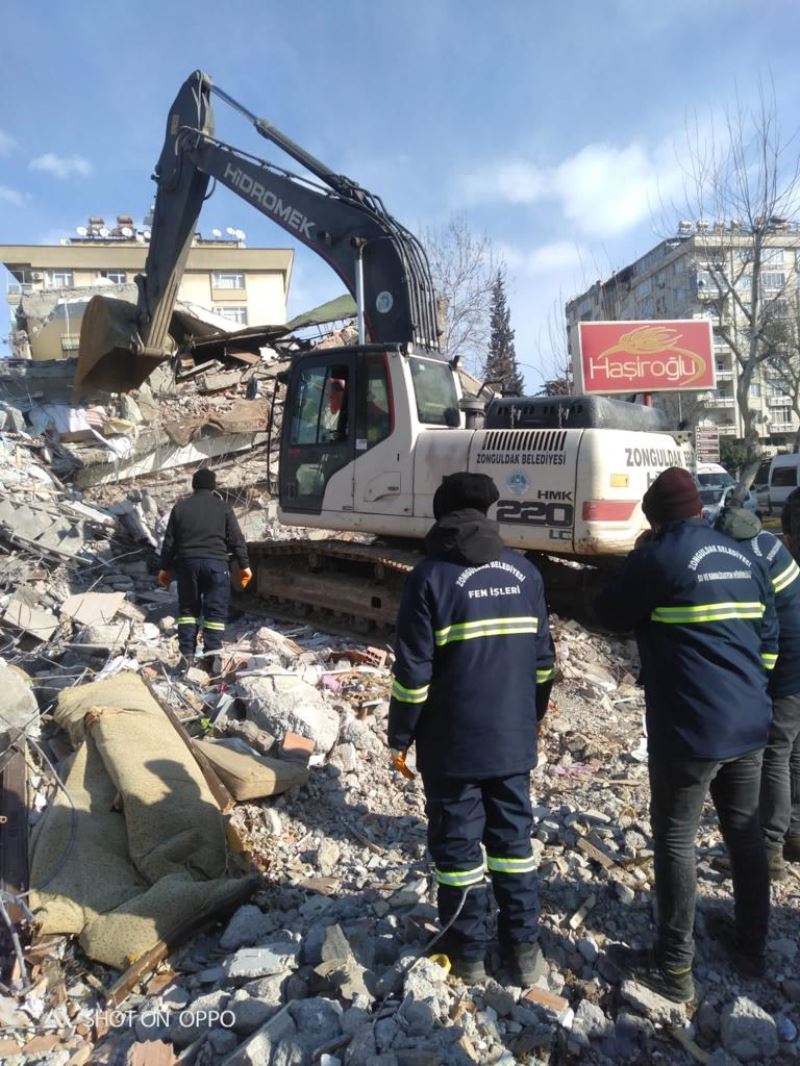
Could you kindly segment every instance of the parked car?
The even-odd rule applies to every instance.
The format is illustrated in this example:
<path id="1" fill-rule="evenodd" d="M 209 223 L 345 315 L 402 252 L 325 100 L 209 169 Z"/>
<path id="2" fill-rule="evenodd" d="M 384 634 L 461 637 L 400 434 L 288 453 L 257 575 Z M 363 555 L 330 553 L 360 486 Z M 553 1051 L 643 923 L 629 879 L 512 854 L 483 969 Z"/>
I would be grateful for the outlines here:
<path id="1" fill-rule="evenodd" d="M 734 480 L 733 483 L 724 487 L 714 486 L 707 487 L 699 486 L 699 493 L 703 506 L 703 517 L 712 523 L 716 520 L 720 512 L 725 505 L 729 496 L 738 485 Z M 761 513 L 756 494 L 750 489 L 744 501 L 744 507 L 754 512 L 760 517 Z"/>
<path id="2" fill-rule="evenodd" d="M 760 509 L 769 515 L 775 511 L 781 511 L 786 500 L 791 493 L 800 483 L 800 453 L 792 453 L 774 456 L 770 462 L 768 476 L 766 482 L 756 490 Z"/>
<path id="3" fill-rule="evenodd" d="M 697 468 L 696 480 L 700 488 L 724 488 L 728 486 L 736 484 L 736 480 L 725 468 L 718 464 L 714 463 L 698 463 Z"/>

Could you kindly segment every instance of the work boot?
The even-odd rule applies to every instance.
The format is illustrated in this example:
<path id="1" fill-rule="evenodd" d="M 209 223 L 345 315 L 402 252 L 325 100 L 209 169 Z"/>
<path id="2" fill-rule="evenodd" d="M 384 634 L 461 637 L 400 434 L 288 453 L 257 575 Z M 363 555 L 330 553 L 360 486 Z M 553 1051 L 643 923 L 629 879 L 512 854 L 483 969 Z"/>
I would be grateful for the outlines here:
<path id="1" fill-rule="evenodd" d="M 467 959 L 456 954 L 449 954 L 451 966 L 450 973 L 468 985 L 485 984 L 488 979 L 484 959 Z"/>
<path id="2" fill-rule="evenodd" d="M 547 974 L 547 965 L 538 942 L 531 943 L 512 943 L 505 948 L 504 953 L 507 964 L 515 983 L 524 988 L 533 986 L 542 977 Z"/>
<path id="3" fill-rule="evenodd" d="M 764 951 L 756 952 L 744 949 L 735 922 L 729 915 L 718 912 L 714 912 L 705 915 L 706 929 L 709 936 L 720 943 L 734 968 L 743 976 L 753 978 L 763 977 L 766 971 L 766 960 Z"/>
<path id="4" fill-rule="evenodd" d="M 788 875 L 784 864 L 784 858 L 779 848 L 766 847 L 768 869 L 770 880 L 776 882 L 785 880 Z M 710 864 L 714 870 L 723 874 L 727 877 L 731 877 L 732 869 L 730 857 L 727 854 L 713 857 Z"/>
<path id="5" fill-rule="evenodd" d="M 788 836 L 784 844 L 783 851 L 783 860 L 790 862 L 800 862 L 800 836 Z"/>
<path id="6" fill-rule="evenodd" d="M 676 971 L 662 967 L 651 949 L 636 950 L 619 945 L 612 945 L 608 952 L 608 956 L 617 968 L 631 979 L 672 1002 L 685 1003 L 694 1000 L 695 990 L 691 969 Z"/>

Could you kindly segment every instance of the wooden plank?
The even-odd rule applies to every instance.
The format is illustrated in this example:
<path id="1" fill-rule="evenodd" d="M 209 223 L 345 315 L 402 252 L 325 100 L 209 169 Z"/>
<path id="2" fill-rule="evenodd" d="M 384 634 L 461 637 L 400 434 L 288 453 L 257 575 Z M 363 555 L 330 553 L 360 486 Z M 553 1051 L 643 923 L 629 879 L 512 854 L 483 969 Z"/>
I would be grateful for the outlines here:
<path id="1" fill-rule="evenodd" d="M 14 749 L 2 770 L 0 801 L 0 887 L 9 894 L 15 896 L 27 891 L 29 874 L 28 865 L 28 821 L 27 816 L 25 739 L 21 731 L 16 730 L 10 733 L 10 746 Z M 12 922 L 17 923 L 23 919 L 24 913 L 18 905 L 8 902 L 7 909 Z"/>

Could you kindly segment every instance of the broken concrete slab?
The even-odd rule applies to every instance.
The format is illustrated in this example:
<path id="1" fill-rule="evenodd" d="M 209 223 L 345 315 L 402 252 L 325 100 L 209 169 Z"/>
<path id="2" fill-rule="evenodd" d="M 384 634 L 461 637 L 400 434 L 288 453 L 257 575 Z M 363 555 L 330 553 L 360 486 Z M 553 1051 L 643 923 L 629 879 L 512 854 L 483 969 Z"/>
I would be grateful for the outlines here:
<path id="1" fill-rule="evenodd" d="M 264 677 L 241 677 L 237 686 L 240 695 L 246 700 L 248 718 L 268 731 L 282 736 L 287 730 L 296 732 L 313 740 L 318 751 L 328 752 L 336 742 L 339 729 L 339 715 L 323 698 L 315 687 L 296 675 L 290 674 L 276 674 Z"/>
<path id="2" fill-rule="evenodd" d="M 26 602 L 22 597 L 15 595 L 8 603 L 2 615 L 2 623 L 24 632 L 39 641 L 46 642 L 51 638 L 58 628 L 59 622 L 56 616 L 50 611 Z"/>
<path id="3" fill-rule="evenodd" d="M 63 602 L 61 608 L 61 616 L 70 618 L 77 624 L 84 625 L 103 624 L 110 623 L 114 618 L 125 600 L 125 596 L 123 592 L 107 593 L 87 592 L 73 595 Z"/>
<path id="4" fill-rule="evenodd" d="M 296 963 L 300 952 L 300 944 L 286 940 L 278 940 L 256 947 L 242 947 L 223 964 L 227 976 L 233 981 L 243 982 L 286 972 Z"/>
<path id="5" fill-rule="evenodd" d="M 7 743 L 7 735 L 10 730 L 20 730 L 28 736 L 38 737 L 40 733 L 38 706 L 32 687 L 32 681 L 25 672 L 0 660 L 0 750 L 4 749 Z"/>

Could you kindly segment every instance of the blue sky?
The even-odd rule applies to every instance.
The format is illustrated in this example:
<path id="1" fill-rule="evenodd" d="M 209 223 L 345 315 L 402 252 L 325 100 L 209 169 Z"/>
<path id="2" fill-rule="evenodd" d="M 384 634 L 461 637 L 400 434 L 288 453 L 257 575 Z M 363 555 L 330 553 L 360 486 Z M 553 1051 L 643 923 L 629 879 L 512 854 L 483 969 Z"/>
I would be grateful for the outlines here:
<path id="1" fill-rule="evenodd" d="M 734 95 L 755 102 L 758 79 L 772 78 L 785 131 L 800 126 L 800 79 L 796 73 L 800 6 L 793 0 L 772 0 L 766 7 L 737 0 L 574 0 L 556 4 L 532 0 L 308 0 L 210 3 L 206 0 L 84 0 L 79 4 L 17 4 L 0 76 L 5 104 L 0 117 L 0 242 L 56 243 L 92 215 L 143 214 L 152 199 L 150 175 L 160 150 L 167 110 L 181 82 L 195 67 L 208 71 L 220 86 L 331 165 L 381 196 L 393 214 L 413 230 L 442 225 L 461 212 L 475 231 L 489 236 L 507 261 L 511 314 L 520 362 L 548 370 L 547 320 L 557 303 L 642 253 L 665 234 L 661 204 L 679 197 L 681 143 L 687 116 L 721 114 Z M 242 227 L 249 245 L 292 245 L 287 234 L 222 188 L 206 203 L 199 228 Z M 340 293 L 337 280 L 311 251 L 298 250 L 290 313 Z M 243 120 L 216 102 L 217 134 L 238 147 L 284 162 Z M 542 377 L 531 369 L 525 373 L 532 389 Z"/>

